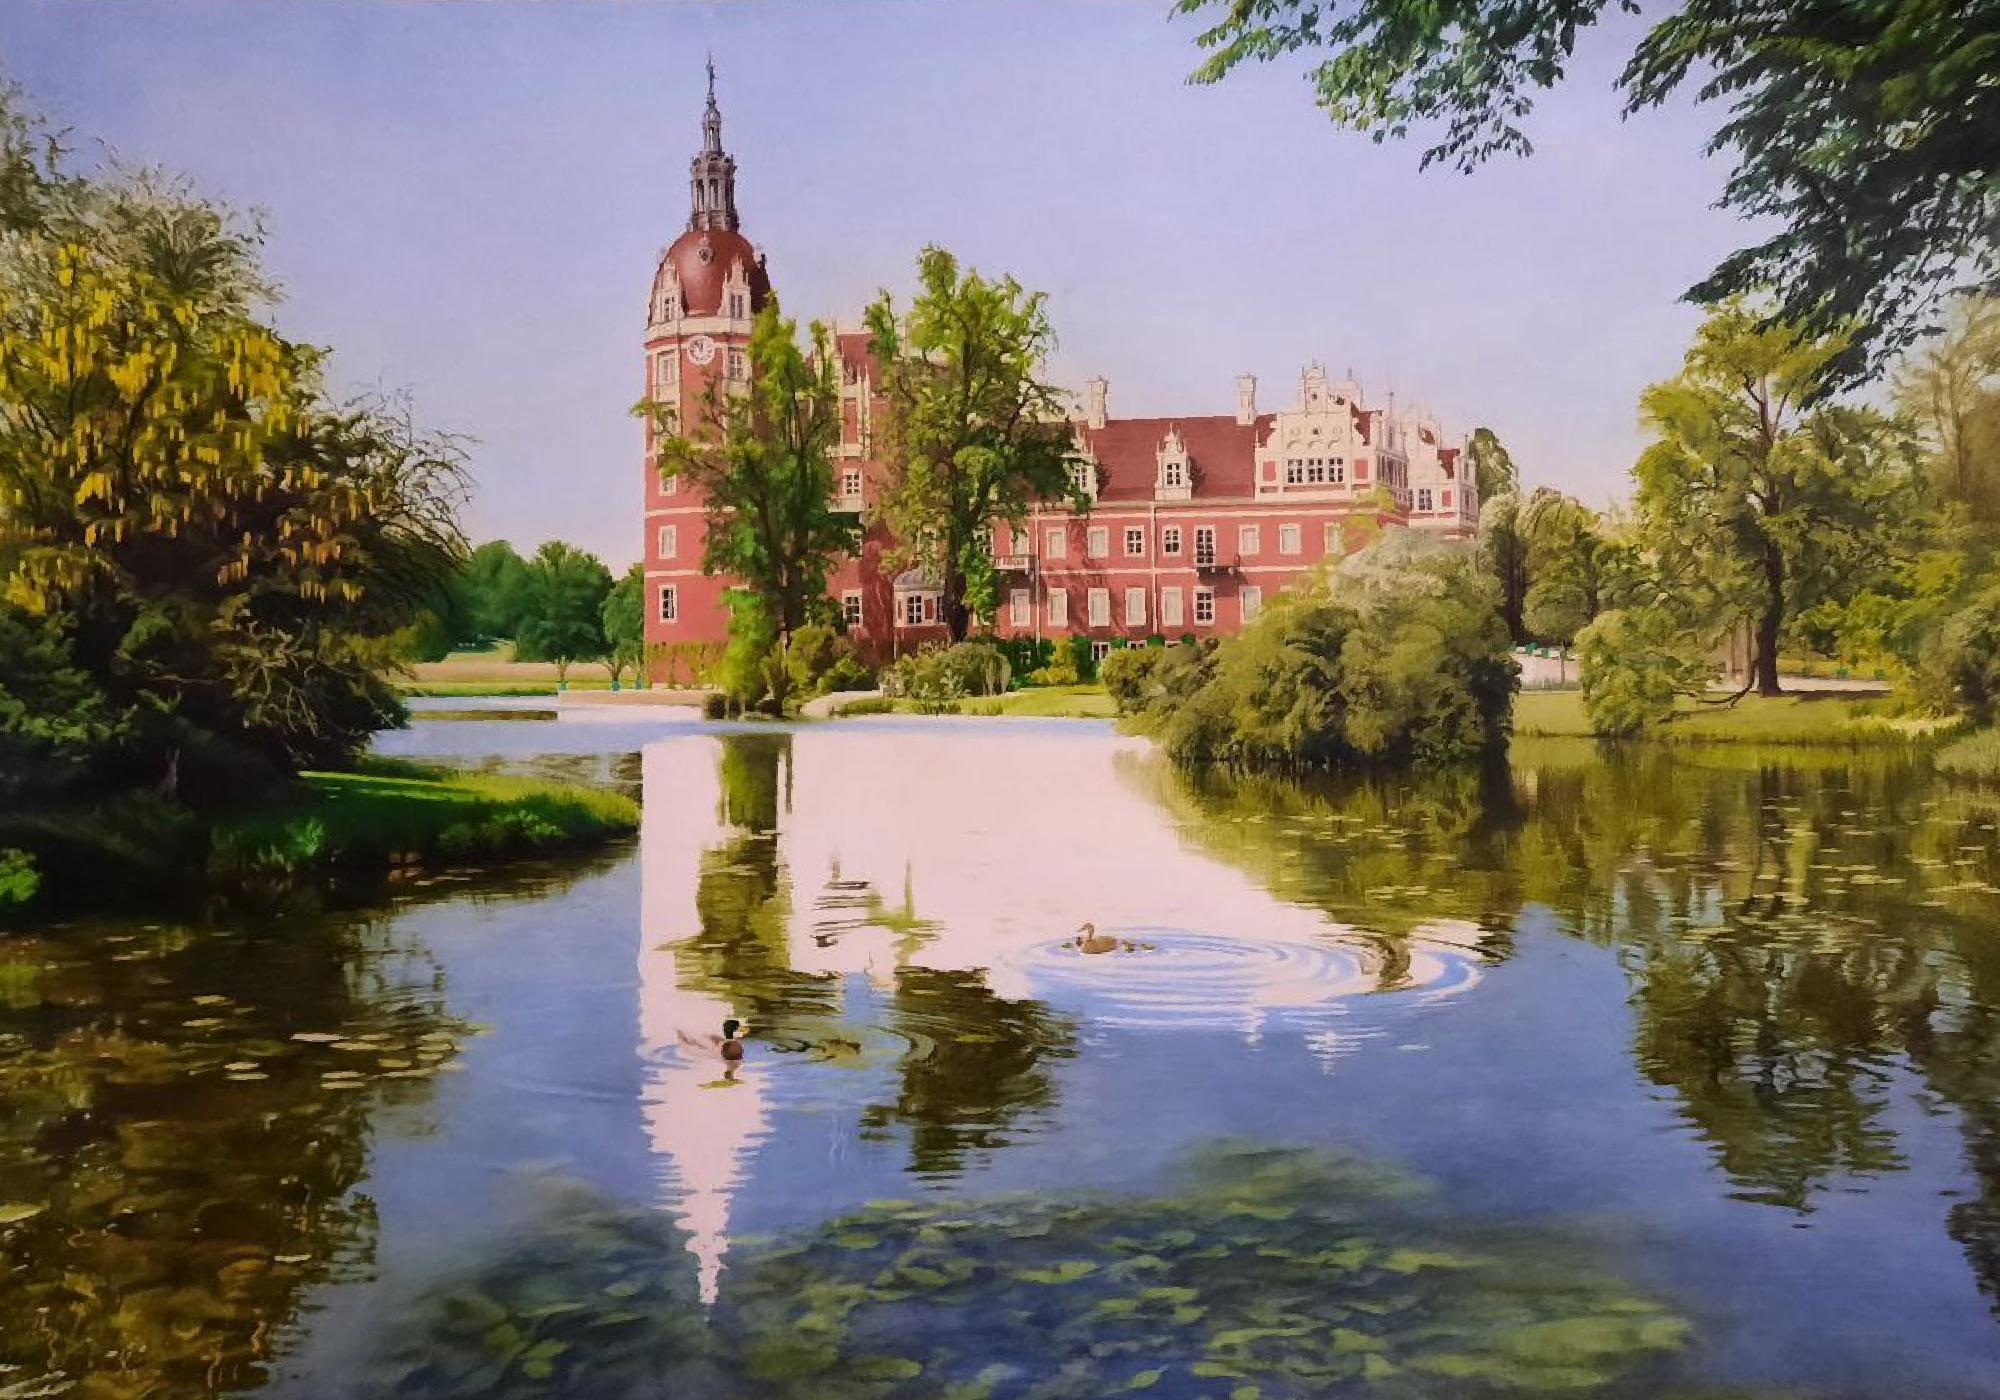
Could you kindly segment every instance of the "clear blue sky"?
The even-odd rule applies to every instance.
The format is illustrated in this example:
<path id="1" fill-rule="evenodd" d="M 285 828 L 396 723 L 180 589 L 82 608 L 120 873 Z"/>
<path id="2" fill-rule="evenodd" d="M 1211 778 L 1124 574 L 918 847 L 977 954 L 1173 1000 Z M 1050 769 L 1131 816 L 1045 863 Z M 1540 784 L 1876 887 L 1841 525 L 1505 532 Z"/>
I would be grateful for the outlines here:
<path id="1" fill-rule="evenodd" d="M 1246 72 L 1218 88 L 1187 87 L 1196 23 L 1168 16 L 1166 0 L 820 4 L 172 3 L 12 1 L 0 8 L 0 64 L 96 158 L 103 151 L 188 172 L 207 190 L 265 213 L 288 333 L 334 347 L 341 382 L 408 390 L 423 420 L 474 437 L 472 533 L 524 547 L 561 535 L 623 567 L 639 550 L 639 334 L 655 254 L 685 223 L 687 161 L 698 144 L 704 53 L 713 50 L 746 233 L 763 247 L 789 313 L 852 320 L 880 286 L 906 291 L 915 250 L 929 240 L 1050 293 L 1064 383 L 1104 373 L 1115 414 L 1231 412 L 1235 373 L 1257 373 L 1261 406 L 1287 403 L 1308 360 L 1427 403 L 1455 430 L 1490 423 L 1533 480 L 1604 501 L 1620 493 L 1638 446 L 1637 391 L 1675 369 L 1696 316 L 1676 299 L 1742 232 L 1711 207 L 1725 170 L 1699 153 L 1715 113 L 1673 108 L 1621 123 L 1611 84 L 1630 25 L 1592 41 L 1576 80 L 1542 105 L 1532 160 L 1501 162 L 1471 177 L 1417 170 L 1418 149 L 1337 132 L 1311 104 L 1301 63 Z"/>

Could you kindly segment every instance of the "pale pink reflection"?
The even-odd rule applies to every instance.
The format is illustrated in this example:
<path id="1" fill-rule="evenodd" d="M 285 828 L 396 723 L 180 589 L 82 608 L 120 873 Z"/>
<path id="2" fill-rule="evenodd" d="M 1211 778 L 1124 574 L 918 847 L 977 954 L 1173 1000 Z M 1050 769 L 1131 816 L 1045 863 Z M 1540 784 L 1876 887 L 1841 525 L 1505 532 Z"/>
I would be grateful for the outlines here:
<path id="1" fill-rule="evenodd" d="M 652 1150 L 667 1162 L 673 1182 L 665 1204 L 687 1234 L 697 1262 L 701 1299 L 713 1303 L 727 1247 L 731 1201 L 768 1129 L 767 1087 L 757 1066 L 735 1067 L 688 1049 L 679 1034 L 711 1034 L 741 1010 L 720 997 L 681 985 L 671 944 L 698 931 L 697 889 L 701 856 L 728 832 L 720 817 L 719 743 L 706 737 L 653 747 L 643 754 L 642 883 L 642 935 L 639 956 L 640 1052 L 647 1066 L 641 1113 Z"/>

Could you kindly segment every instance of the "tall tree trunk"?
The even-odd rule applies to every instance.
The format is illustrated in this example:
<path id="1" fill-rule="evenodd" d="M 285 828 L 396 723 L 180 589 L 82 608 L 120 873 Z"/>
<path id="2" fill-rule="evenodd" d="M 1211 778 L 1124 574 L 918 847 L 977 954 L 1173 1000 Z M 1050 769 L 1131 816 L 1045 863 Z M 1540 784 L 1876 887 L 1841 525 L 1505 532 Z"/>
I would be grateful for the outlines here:
<path id="1" fill-rule="evenodd" d="M 962 572 L 954 566 L 947 570 L 941 600 L 941 609 L 951 643 L 958 644 L 965 640 L 969 626 L 970 614 L 964 600 L 966 580 Z"/>
<path id="2" fill-rule="evenodd" d="M 1767 542 L 1763 551 L 1763 567 L 1767 592 L 1764 610 L 1757 623 L 1755 668 L 1757 692 L 1762 696 L 1775 696 L 1781 694 L 1778 676 L 1778 648 L 1785 612 L 1783 559 L 1776 547 Z"/>

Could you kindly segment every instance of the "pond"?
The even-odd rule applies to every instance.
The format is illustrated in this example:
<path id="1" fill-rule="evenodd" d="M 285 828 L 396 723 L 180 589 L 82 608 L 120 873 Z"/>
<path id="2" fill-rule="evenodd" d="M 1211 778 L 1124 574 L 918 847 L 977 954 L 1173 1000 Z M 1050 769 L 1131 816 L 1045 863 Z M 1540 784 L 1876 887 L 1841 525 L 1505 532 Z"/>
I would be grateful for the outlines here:
<path id="1" fill-rule="evenodd" d="M 2000 801 L 1941 787 L 1919 760 L 1878 753 L 1517 745 L 1507 770 L 1387 781 L 1189 780 L 1107 725 L 1084 721 L 865 719 L 781 729 L 626 714 L 586 721 L 431 719 L 384 740 L 385 751 L 577 773 L 643 792 L 638 842 L 584 861 L 406 881 L 365 911 L 275 911 L 200 930 L 163 923 L 80 923 L 0 940 L 0 1397 L 950 1397 L 1683 1396 L 2000 1396 Z M 747 1023 L 740 1064 L 714 1046 L 728 1018 Z M 1072 942 L 1085 921 L 1118 946 L 1092 955 Z"/>

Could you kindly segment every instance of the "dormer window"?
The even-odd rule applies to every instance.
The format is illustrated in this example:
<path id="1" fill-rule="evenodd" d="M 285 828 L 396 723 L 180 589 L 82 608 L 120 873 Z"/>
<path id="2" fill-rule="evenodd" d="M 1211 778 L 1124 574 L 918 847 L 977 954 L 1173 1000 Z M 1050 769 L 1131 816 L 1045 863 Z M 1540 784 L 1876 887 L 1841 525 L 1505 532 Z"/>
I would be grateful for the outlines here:
<path id="1" fill-rule="evenodd" d="M 728 298 L 728 314 L 731 319 L 742 319 L 744 315 L 745 299 L 744 294 L 740 292 L 731 292 Z"/>
<path id="2" fill-rule="evenodd" d="M 1185 443 L 1177 429 L 1170 429 L 1157 452 L 1156 497 L 1167 499 L 1186 499 L 1190 497 L 1192 485 L 1192 465 Z"/>
<path id="3" fill-rule="evenodd" d="M 1086 499 L 1093 501 L 1097 498 L 1097 477 L 1096 464 L 1088 460 L 1072 461 L 1069 467 L 1069 475 L 1074 491 Z"/>

